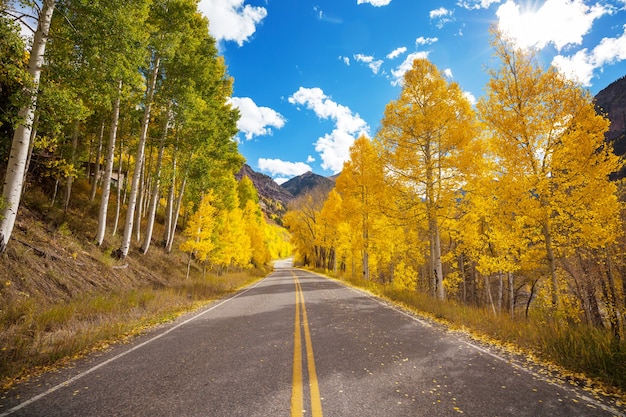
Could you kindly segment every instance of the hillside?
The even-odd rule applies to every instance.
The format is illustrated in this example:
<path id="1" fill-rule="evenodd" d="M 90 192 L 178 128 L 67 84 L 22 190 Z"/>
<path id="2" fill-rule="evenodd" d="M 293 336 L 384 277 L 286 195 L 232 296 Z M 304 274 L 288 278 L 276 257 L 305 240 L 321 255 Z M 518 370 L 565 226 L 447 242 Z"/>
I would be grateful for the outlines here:
<path id="1" fill-rule="evenodd" d="M 335 184 L 333 180 L 311 172 L 307 172 L 307 173 L 297 176 L 282 184 L 282 187 L 291 193 L 295 198 L 315 188 L 320 188 L 327 192 L 333 188 Z"/>
<path id="2" fill-rule="evenodd" d="M 182 237 L 177 237 L 176 249 L 169 254 L 156 244 L 143 256 L 135 247 L 123 261 L 110 256 L 120 243 L 120 234 L 106 238 L 102 247 L 95 246 L 93 239 L 97 224 L 92 214 L 98 210 L 98 205 L 88 201 L 89 187 L 82 179 L 76 183 L 72 205 L 66 215 L 60 207 L 51 207 L 49 197 L 33 185 L 25 195 L 11 241 L 0 258 L 0 329 L 0 386 L 10 386 L 15 378 L 31 374 L 35 368 L 46 367 L 62 359 L 102 348 L 121 338 L 142 332 L 149 326 L 171 319 L 210 300 L 223 295 L 263 274 L 265 270 L 252 270 L 216 276 L 192 263 L 190 277 L 186 278 L 188 255 L 177 249 Z M 155 236 L 163 234 L 162 225 L 156 224 Z"/>
<path id="3" fill-rule="evenodd" d="M 269 176 L 256 172 L 248 165 L 244 164 L 240 170 L 235 176 L 238 181 L 244 176 L 247 176 L 253 183 L 259 195 L 259 201 L 261 208 L 267 217 L 281 225 L 281 220 L 286 211 L 287 205 L 294 197 L 291 193 L 279 185 Z"/>
<path id="4" fill-rule="evenodd" d="M 288 204 L 295 198 L 317 187 L 321 187 L 324 192 L 328 192 L 333 188 L 335 184 L 334 180 L 335 176 L 330 179 L 326 177 L 310 172 L 295 177 L 280 185 L 275 182 L 271 177 L 255 171 L 248 165 L 244 164 L 240 171 L 235 176 L 238 181 L 244 176 L 249 177 L 253 183 L 258 193 L 261 207 L 266 216 L 279 224 L 282 224 L 282 217 L 286 212 Z"/>
<path id="5" fill-rule="evenodd" d="M 614 150 L 617 155 L 626 155 L 626 75 L 609 85 L 598 93 L 595 98 L 596 105 L 599 112 L 606 115 L 611 122 L 609 130 L 606 135 L 606 140 L 614 142 Z M 626 176 L 626 172 L 624 169 L 618 175 L 619 179 Z"/>

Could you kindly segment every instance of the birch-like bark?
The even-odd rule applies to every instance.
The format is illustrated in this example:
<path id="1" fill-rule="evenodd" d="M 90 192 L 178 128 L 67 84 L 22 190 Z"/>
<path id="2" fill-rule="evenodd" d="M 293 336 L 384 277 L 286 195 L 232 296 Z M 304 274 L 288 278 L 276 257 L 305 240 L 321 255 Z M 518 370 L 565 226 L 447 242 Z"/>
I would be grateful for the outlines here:
<path id="1" fill-rule="evenodd" d="M 102 184 L 102 193 L 100 203 L 98 222 L 98 227 L 96 237 L 96 245 L 101 246 L 103 242 L 106 230 L 107 216 L 111 182 L 111 177 L 114 163 L 115 145 L 117 132 L 119 121 L 119 115 L 122 86 L 122 81 L 118 81 L 117 95 L 113 107 L 109 140 L 107 147 L 107 153 L 103 175 Z"/>
<path id="2" fill-rule="evenodd" d="M 112 235 L 115 236 L 117 232 L 122 202 L 122 191 L 124 181 L 121 180 L 122 176 L 123 168 L 123 153 L 124 149 L 123 142 L 123 136 L 121 136 L 120 141 L 119 153 L 118 162 L 117 179 L 116 196 L 116 211 Z"/>
<path id="3" fill-rule="evenodd" d="M 168 240 L 166 246 L 166 252 L 169 253 L 172 251 L 177 223 L 179 215 L 183 197 L 186 185 L 188 174 L 188 168 L 183 179 L 180 190 L 175 207 L 174 206 L 173 220 L 172 222 Z"/>
<path id="4" fill-rule="evenodd" d="M 509 310 L 510 316 L 513 320 L 515 317 L 515 297 L 514 282 L 514 278 L 513 273 L 509 272 L 508 271 L 508 275 L 509 297 L 509 304 L 510 302 Z"/>
<path id="5" fill-rule="evenodd" d="M 552 234 L 550 224 L 546 221 L 542 227 L 542 231 L 545 239 L 546 255 L 551 281 L 551 291 L 552 307 L 556 310 L 559 306 L 559 295 L 558 282 L 556 270 L 556 264 L 552 241 Z"/>
<path id="6" fill-rule="evenodd" d="M 433 270 L 433 280 L 435 285 L 436 297 L 440 300 L 444 300 L 445 296 L 445 291 L 443 285 L 443 269 L 441 257 L 441 242 L 438 222 L 436 218 L 430 220 L 431 236 L 431 258 Z"/>
<path id="7" fill-rule="evenodd" d="M 144 241 L 140 251 L 143 254 L 147 253 L 151 243 L 155 218 L 158 205 L 160 186 L 161 169 L 165 146 L 168 133 L 171 103 L 166 113 L 166 122 L 160 141 L 155 170 L 155 179 L 150 202 L 149 210 L 146 227 L 146 233 Z"/>
<path id="8" fill-rule="evenodd" d="M 143 203 L 146 185 L 145 183 L 146 171 L 147 171 L 145 153 L 141 165 L 140 178 L 138 183 L 137 198 L 136 196 L 137 203 L 135 207 L 135 222 L 136 227 L 134 227 L 135 231 L 135 236 L 136 242 L 140 242 L 141 236 L 141 220 L 143 208 Z"/>
<path id="9" fill-rule="evenodd" d="M 173 221 L 173 212 L 175 189 L 177 170 L 177 144 L 175 143 L 172 159 L 172 170 L 170 186 L 168 192 L 165 216 L 164 228 L 163 243 L 163 247 L 167 247 L 170 239 L 171 226 Z"/>
<path id="10" fill-rule="evenodd" d="M 147 91 L 144 112 L 141 125 L 141 129 L 136 158 L 136 163 L 134 171 L 128 203 L 126 219 L 122 241 L 117 254 L 122 259 L 127 256 L 130 248 L 136 207 L 141 175 L 142 167 L 144 163 L 145 145 L 151 109 L 160 63 L 160 58 L 156 57 L 152 70 Z"/>
<path id="11" fill-rule="evenodd" d="M 22 192 L 33 124 L 37 105 L 37 98 L 41 72 L 53 12 L 55 5 L 55 0 L 44 0 L 38 21 L 38 25 L 34 35 L 29 61 L 28 70 L 32 78 L 32 87 L 24 92 L 28 97 L 28 102 L 19 112 L 19 117 L 22 121 L 18 126 L 13 137 L 2 194 L 5 205 L 2 209 L 0 223 L 0 253 L 4 252 L 12 233 L 17 215 Z"/>
<path id="12" fill-rule="evenodd" d="M 102 152 L 105 124 L 103 120 L 98 138 L 98 144 L 96 152 L 96 156 L 94 166 L 95 171 L 93 177 L 93 182 L 91 183 L 90 198 L 90 202 L 93 202 L 95 199 L 97 188 L 97 184 L 99 179 L 100 173 L 100 163 Z"/>

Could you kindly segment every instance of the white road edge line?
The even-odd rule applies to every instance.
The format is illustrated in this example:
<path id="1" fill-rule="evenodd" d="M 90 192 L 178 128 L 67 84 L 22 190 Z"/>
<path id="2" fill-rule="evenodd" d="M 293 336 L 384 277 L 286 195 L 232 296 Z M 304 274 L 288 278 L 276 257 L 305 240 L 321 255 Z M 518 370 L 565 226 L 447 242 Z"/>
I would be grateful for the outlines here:
<path id="1" fill-rule="evenodd" d="M 0 414 L 0 417 L 4 417 L 16 412 L 62 388 L 68 386 L 87 375 L 102 367 L 131 353 L 187 324 L 192 321 L 242 295 L 254 288 L 264 281 L 269 275 L 254 284 L 230 297 L 193 316 L 186 320 L 151 338 L 85 371 L 51 388 L 44 392 L 39 394 Z"/>
<path id="2" fill-rule="evenodd" d="M 592 405 L 600 408 L 619 417 L 626 417 L 626 415 L 617 409 L 602 403 L 595 399 L 581 393 L 575 389 L 568 386 L 551 381 L 545 376 L 537 373 L 514 362 L 498 355 L 486 349 L 465 340 L 459 339 L 459 341 L 478 351 L 486 354 L 494 358 L 509 364 L 515 368 L 549 384 L 562 389 L 574 395 Z M 367 291 L 347 285 L 339 280 L 325 276 L 316 272 L 303 270 L 336 282 L 345 288 L 369 297 L 380 304 L 390 309 L 408 317 L 423 326 L 429 328 L 433 326 L 426 321 L 414 316 L 400 307 L 392 304 L 382 299 Z"/>

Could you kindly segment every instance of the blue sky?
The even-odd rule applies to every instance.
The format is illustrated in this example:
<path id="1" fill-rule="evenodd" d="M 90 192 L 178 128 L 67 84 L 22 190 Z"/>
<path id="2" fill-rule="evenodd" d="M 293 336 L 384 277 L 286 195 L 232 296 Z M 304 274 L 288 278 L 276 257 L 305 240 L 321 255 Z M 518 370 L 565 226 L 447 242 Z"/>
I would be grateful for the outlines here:
<path id="1" fill-rule="evenodd" d="M 353 141 L 361 134 L 375 135 L 387 103 L 397 97 L 401 88 L 399 81 L 415 57 L 426 57 L 464 90 L 471 101 L 482 97 L 488 78 L 485 69 L 494 65 L 489 29 L 494 24 L 507 33 L 521 46 L 538 48 L 543 64 L 555 64 L 565 74 L 576 79 L 594 94 L 626 74 L 626 0 L 461 0 L 439 1 L 413 0 L 200 0 L 200 9 L 210 20 L 210 31 L 219 43 L 220 52 L 225 58 L 229 73 L 235 79 L 232 102 L 241 112 L 238 138 L 240 151 L 253 169 L 271 176 L 279 183 L 307 171 L 329 176 L 340 171 Z"/>

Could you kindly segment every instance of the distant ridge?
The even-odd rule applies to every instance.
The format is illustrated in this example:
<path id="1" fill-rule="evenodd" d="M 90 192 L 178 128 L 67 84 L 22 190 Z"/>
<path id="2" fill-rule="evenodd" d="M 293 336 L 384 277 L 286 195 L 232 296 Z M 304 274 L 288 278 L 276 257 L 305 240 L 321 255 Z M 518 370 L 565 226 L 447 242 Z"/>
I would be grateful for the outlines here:
<path id="1" fill-rule="evenodd" d="M 259 202 L 262 210 L 269 219 L 274 220 L 277 224 L 282 224 L 282 216 L 286 213 L 287 205 L 294 197 L 291 193 L 275 182 L 271 177 L 254 171 L 249 165 L 245 164 L 235 176 L 238 181 L 245 176 L 249 177 L 256 189 L 259 196 Z"/>
<path id="2" fill-rule="evenodd" d="M 626 75 L 610 84 L 595 96 L 595 101 L 598 111 L 606 116 L 611 122 L 609 130 L 606 134 L 607 141 L 613 142 L 615 155 L 626 155 Z M 626 172 L 623 168 L 622 171 L 616 174 L 617 179 L 626 177 Z"/>
<path id="3" fill-rule="evenodd" d="M 329 178 L 309 172 L 293 178 L 281 185 L 277 184 L 272 178 L 264 174 L 256 172 L 249 165 L 244 164 L 240 170 L 235 176 L 238 181 L 246 175 L 253 183 L 258 193 L 260 202 L 260 206 L 266 217 L 274 221 L 279 224 L 282 224 L 282 218 L 287 209 L 287 205 L 295 198 L 319 186 L 324 193 L 328 193 L 335 185 L 334 179 L 336 176 Z"/>
<path id="4" fill-rule="evenodd" d="M 295 197 L 297 197 L 307 192 L 316 188 L 321 188 L 326 193 L 330 192 L 335 185 L 334 180 L 328 178 L 309 171 L 304 174 L 293 178 L 282 184 L 283 187 Z"/>

